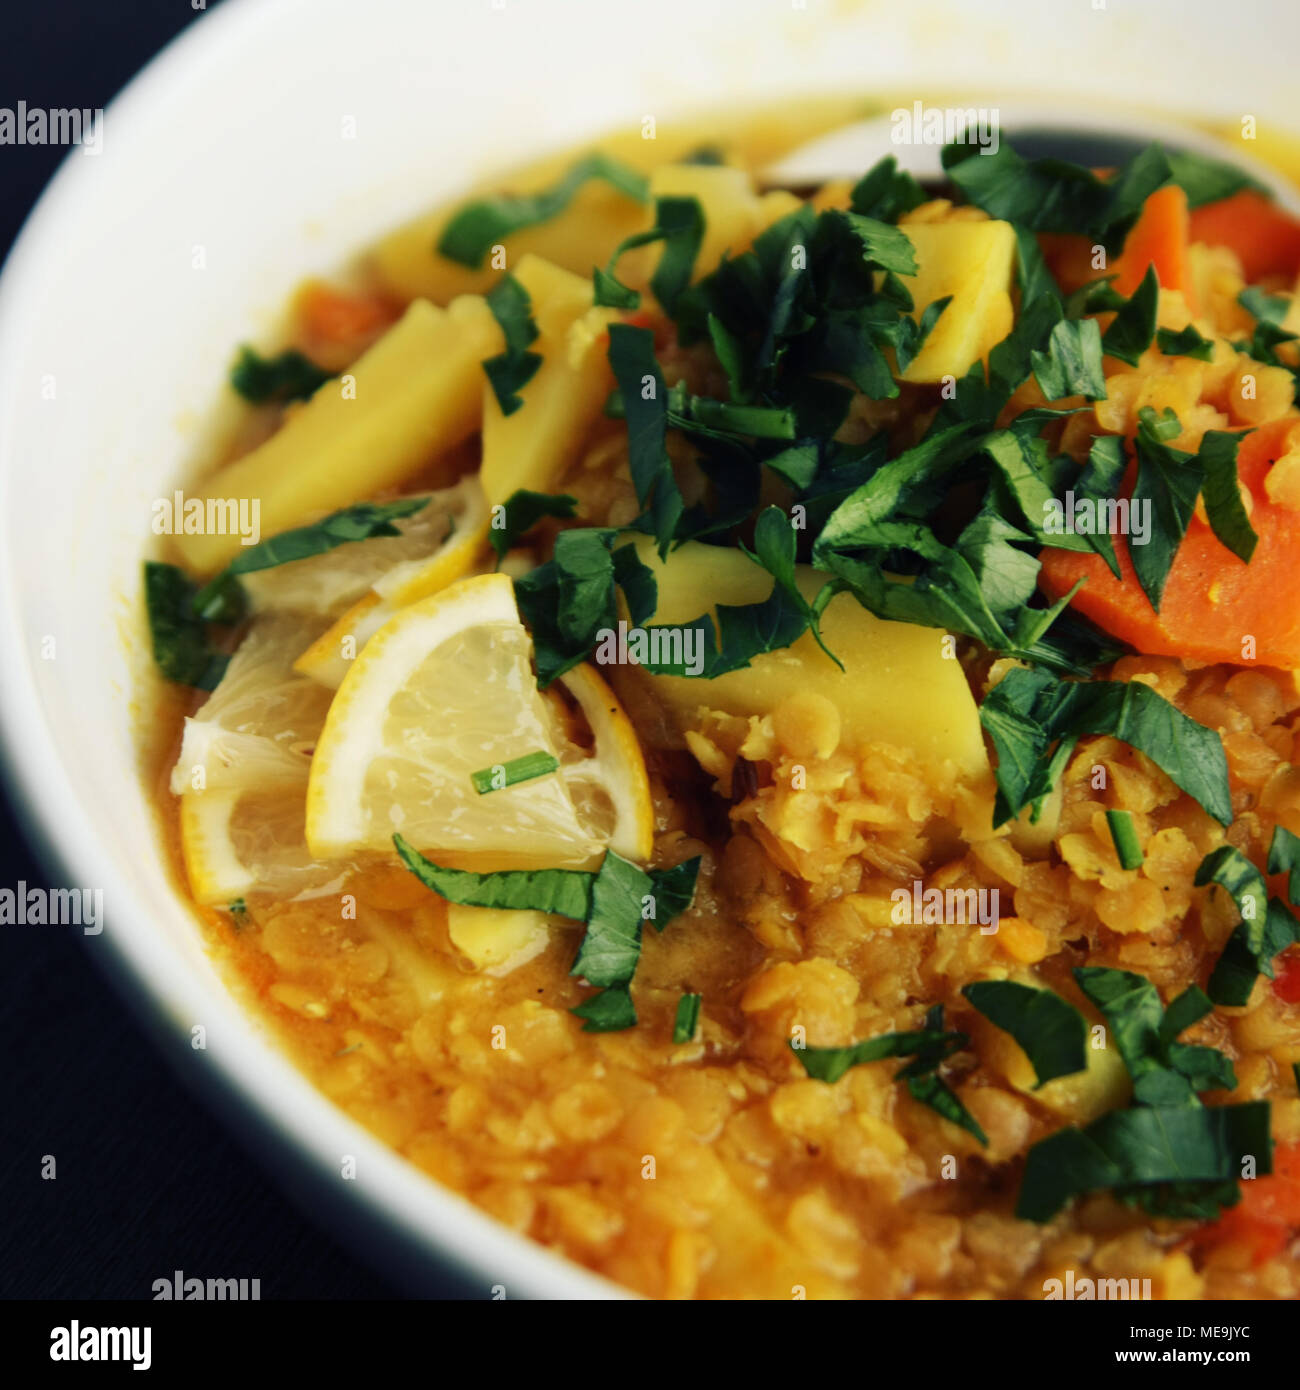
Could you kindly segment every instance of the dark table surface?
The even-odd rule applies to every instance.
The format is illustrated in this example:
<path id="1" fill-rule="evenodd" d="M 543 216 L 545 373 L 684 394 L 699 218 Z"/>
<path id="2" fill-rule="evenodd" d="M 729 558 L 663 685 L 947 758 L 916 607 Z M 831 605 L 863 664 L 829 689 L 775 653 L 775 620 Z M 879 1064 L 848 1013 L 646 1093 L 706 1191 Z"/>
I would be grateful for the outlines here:
<path id="1" fill-rule="evenodd" d="M 262 1298 L 383 1298 L 397 1290 L 302 1216 L 280 1185 L 290 1178 L 262 1169 L 175 1076 L 92 959 L 93 944 L 68 927 L 0 925 L 0 1222 L 0 1295 L 9 1298 L 150 1298 L 152 1282 L 179 1269 L 198 1276 L 260 1278 Z M 0 107 L 102 107 L 170 39 L 202 14 L 187 0 L 131 0 L 127 6 L 96 0 L 7 0 L 0 12 Z M 0 150 L 0 251 L 6 251 L 65 151 L 53 147 L 3 146 Z M 6 798 L 0 805 L 0 888 L 45 882 L 23 836 L 22 809 Z M 56 1177 L 42 1178 L 44 1155 L 54 1155 Z"/>

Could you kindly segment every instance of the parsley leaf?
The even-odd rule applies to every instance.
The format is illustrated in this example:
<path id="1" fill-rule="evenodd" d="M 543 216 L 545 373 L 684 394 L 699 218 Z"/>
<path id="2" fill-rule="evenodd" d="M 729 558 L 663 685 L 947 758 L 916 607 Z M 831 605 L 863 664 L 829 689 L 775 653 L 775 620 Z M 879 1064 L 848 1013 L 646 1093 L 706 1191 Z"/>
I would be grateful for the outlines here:
<path id="1" fill-rule="evenodd" d="M 1195 1209 L 1209 1219 L 1236 1199 L 1236 1183 L 1245 1157 L 1252 1156 L 1260 1173 L 1270 1172 L 1272 1148 L 1268 1102 L 1251 1102 L 1239 1105 L 1163 1108 L 1141 1106 L 1107 1113 L 1083 1129 L 1064 1128 L 1029 1150 L 1016 1209 L 1017 1218 L 1039 1222 L 1049 1222 L 1073 1197 L 1100 1190 L 1127 1191 L 1137 1200 L 1145 1189 L 1190 1183 L 1210 1185 L 1209 1201 Z"/>
<path id="2" fill-rule="evenodd" d="M 1096 320 L 1088 318 L 1075 320 L 1063 319 L 1056 323 L 1051 332 L 1046 352 L 1031 349 L 1032 370 L 1045 398 L 1056 401 L 1066 396 L 1081 395 L 1093 400 L 1106 397 L 1106 386 L 1102 368 L 1102 339 Z"/>
<path id="3" fill-rule="evenodd" d="M 1026 160 L 1005 142 L 992 155 L 972 145 L 956 143 L 945 146 L 941 155 L 945 171 L 970 202 L 994 218 L 1018 224 L 1034 232 L 1079 233 L 1094 236 L 1108 244 L 1118 244 L 1139 213 L 1146 197 L 1170 179 L 1170 162 L 1162 149 L 1154 144 L 1139 152 L 1108 180 L 1101 180 L 1087 168 L 1057 159 Z"/>
<path id="4" fill-rule="evenodd" d="M 939 1074 L 939 1066 L 955 1053 L 969 1047 L 969 1037 L 961 1032 L 943 1030 L 943 1005 L 938 1005 L 928 1011 L 922 1028 L 908 1032 L 889 1033 L 842 1048 L 799 1047 L 793 1040 L 789 1044 L 810 1078 L 835 1083 L 853 1066 L 890 1057 L 909 1057 L 914 1059 L 896 1073 L 895 1079 L 906 1080 L 912 1097 L 972 1134 L 983 1145 L 987 1146 L 987 1137 L 978 1123 Z"/>
<path id="5" fill-rule="evenodd" d="M 1012 669 L 984 699 L 980 718 L 997 751 L 995 823 L 1001 824 L 1047 795 L 1080 736 L 1109 734 L 1145 754 L 1182 790 L 1199 802 L 1222 825 L 1233 819 L 1226 760 L 1219 734 L 1192 720 L 1148 686 L 1139 682 L 1059 681 L 1043 670 Z"/>
<path id="6" fill-rule="evenodd" d="M 1233 899 L 1242 918 L 1225 945 L 1208 983 L 1208 994 L 1215 1003 L 1238 1006 L 1246 1004 L 1259 974 L 1273 979 L 1273 958 L 1300 939 L 1300 923 L 1279 899 L 1269 897 L 1264 876 L 1246 856 L 1228 844 L 1211 851 L 1202 861 L 1193 880 L 1197 887 L 1214 883 L 1226 890 Z M 1273 852 L 1287 853 L 1275 832 L 1269 860 L 1278 862 Z"/>
<path id="7" fill-rule="evenodd" d="M 1103 353 L 1135 366 L 1155 335 L 1159 294 L 1159 285 L 1154 266 L 1150 265 L 1138 287 L 1128 299 L 1124 300 L 1102 338 Z"/>
<path id="8" fill-rule="evenodd" d="M 223 610 L 229 614 L 231 603 L 237 603 L 237 576 L 280 566 L 326 553 L 344 544 L 376 538 L 401 535 L 393 521 L 415 514 L 429 504 L 429 496 L 400 497 L 387 502 L 362 502 L 336 512 L 315 523 L 281 532 L 256 545 L 242 549 L 236 558 L 223 571 L 197 592 L 193 601 L 195 613 L 220 621 Z"/>
<path id="9" fill-rule="evenodd" d="M 230 658 L 209 645 L 206 623 L 195 608 L 196 587 L 178 566 L 151 561 L 144 564 L 144 584 L 146 608 L 154 660 L 166 680 L 208 691 L 216 688 Z"/>
<path id="10" fill-rule="evenodd" d="M 442 867 L 418 852 L 398 833 L 393 838 L 396 850 L 404 865 L 429 889 L 449 901 L 466 905 L 498 909 L 532 910 L 564 916 L 577 921 L 585 921 L 589 913 L 593 874 L 575 870 L 522 870 L 481 873 Z"/>
<path id="11" fill-rule="evenodd" d="M 254 404 L 277 403 L 309 398 L 333 375 L 318 366 L 297 349 L 288 349 L 273 357 L 264 357 L 248 345 L 240 347 L 236 361 L 230 371 L 230 382 L 234 390 L 245 399 Z"/>
<path id="12" fill-rule="evenodd" d="M 1207 517 L 1214 533 L 1223 545 L 1245 562 L 1251 561 L 1258 540 L 1242 500 L 1237 467 L 1237 455 L 1242 436 L 1241 432 L 1207 431 L 1203 437 L 1198 459 L 1204 474 L 1203 495 Z"/>
<path id="13" fill-rule="evenodd" d="M 1163 354 L 1170 356 L 1185 356 L 1202 361 L 1212 361 L 1214 349 L 1214 340 L 1203 337 L 1193 324 L 1189 323 L 1184 329 L 1176 331 L 1163 328 L 1157 329 L 1156 338 L 1159 349 Z"/>
<path id="14" fill-rule="evenodd" d="M 584 1032 L 608 1032 L 623 1031 L 636 1026 L 637 1018 L 628 983 L 624 983 L 602 989 L 569 1011 L 585 1021 Z"/>
<path id="15" fill-rule="evenodd" d="M 609 327 L 608 359 L 617 382 L 628 426 L 629 468 L 640 505 L 649 510 L 661 554 L 666 554 L 685 505 L 667 454 L 668 396 L 663 377 L 654 355 L 654 338 L 651 330 L 614 322 Z"/>
<path id="16" fill-rule="evenodd" d="M 1012 1036 L 1025 1053 L 1034 1069 L 1037 1088 L 1058 1077 L 1079 1073 L 1086 1069 L 1086 1024 L 1082 1014 L 1052 990 L 1034 988 L 1011 980 L 977 982 L 964 987 L 961 992 L 971 1005 L 998 1027 Z"/>
<path id="17" fill-rule="evenodd" d="M 1191 519 L 1204 479 L 1204 468 L 1198 457 L 1173 448 L 1162 437 L 1170 422 L 1177 431 L 1177 421 L 1169 411 L 1161 422 L 1150 407 L 1141 407 L 1135 444 L 1138 466 L 1131 504 L 1150 509 L 1151 535 L 1147 545 L 1130 547 L 1130 556 L 1137 579 L 1157 613 L 1168 574 Z"/>
<path id="18" fill-rule="evenodd" d="M 545 517 L 565 519 L 576 515 L 577 501 L 573 496 L 546 494 L 518 488 L 499 509 L 494 507 L 489 534 L 489 541 L 499 560 L 518 542 L 519 538 Z"/>
<path id="19" fill-rule="evenodd" d="M 564 210 L 582 185 L 594 179 L 603 181 L 628 198 L 643 203 L 648 199 L 648 182 L 642 174 L 598 151 L 581 158 L 552 186 L 540 192 L 526 195 L 495 195 L 466 204 L 453 215 L 442 231 L 435 249 L 443 256 L 471 268 L 480 268 L 492 247 L 517 231 L 548 221 Z"/>
<path id="20" fill-rule="evenodd" d="M 530 295 L 512 275 L 507 274 L 486 294 L 487 305 L 504 333 L 506 351 L 484 361 L 482 365 L 504 416 L 512 415 L 524 402 L 518 393 L 542 365 L 541 355 L 527 350 L 539 334 L 532 316 Z"/>

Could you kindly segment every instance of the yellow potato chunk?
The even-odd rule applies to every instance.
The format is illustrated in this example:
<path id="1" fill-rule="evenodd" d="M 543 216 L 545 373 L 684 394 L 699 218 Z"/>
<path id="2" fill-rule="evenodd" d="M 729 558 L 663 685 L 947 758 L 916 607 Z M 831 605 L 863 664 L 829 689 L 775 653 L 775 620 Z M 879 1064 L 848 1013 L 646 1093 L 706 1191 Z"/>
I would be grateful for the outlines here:
<path id="1" fill-rule="evenodd" d="M 914 247 L 919 273 L 902 279 L 913 295 L 915 316 L 919 317 L 934 300 L 952 296 L 919 354 L 900 377 L 908 382 L 938 382 L 945 376 L 960 377 L 1012 329 L 1013 317 L 1010 289 L 1016 260 L 1016 237 L 1010 223 L 990 220 L 908 225 L 901 227 Z"/>
<path id="2" fill-rule="evenodd" d="M 532 313 L 540 334 L 530 349 L 542 356 L 542 364 L 520 392 L 523 404 L 509 416 L 504 415 L 489 383 L 484 384 L 481 479 L 488 504 L 502 504 L 518 489 L 549 492 L 583 444 L 615 383 L 606 358 L 606 329 L 616 311 L 593 307 L 592 281 L 530 254 L 520 261 L 514 275 L 532 299 Z"/>
<path id="3" fill-rule="evenodd" d="M 976 706 L 959 662 L 945 655 L 945 634 L 936 629 L 877 619 L 846 592 L 831 600 L 820 621 L 824 640 L 845 666 L 843 672 L 822 652 L 809 632 L 791 647 L 756 656 L 749 667 L 711 679 L 670 676 L 651 676 L 656 693 L 685 729 L 694 725 L 701 707 L 744 716 L 768 714 L 794 696 L 814 692 L 829 699 L 840 713 L 842 743 L 853 747 L 878 742 L 911 751 L 919 763 L 931 769 L 950 761 L 968 781 L 986 777 L 988 764 Z M 735 605 L 764 601 L 772 589 L 772 578 L 740 551 L 687 542 L 661 561 L 648 537 L 635 540 L 642 560 L 653 569 L 659 588 L 655 624 L 687 623 L 721 603 Z M 826 581 L 826 576 L 806 566 L 797 567 L 802 592 L 812 597 Z"/>
<path id="4" fill-rule="evenodd" d="M 280 430 L 260 446 L 217 472 L 198 495 L 204 498 L 258 499 L 260 506 L 260 528 L 263 539 L 394 487 L 472 435 L 481 426 L 483 360 L 503 350 L 502 333 L 484 300 L 468 296 L 442 310 L 424 301 L 413 302 L 404 316 L 355 363 L 343 379 L 326 382 L 307 403 L 289 414 Z M 186 565 L 202 575 L 214 572 L 234 558 L 241 548 L 238 533 L 176 536 L 175 545 Z"/>
<path id="5" fill-rule="evenodd" d="M 448 934 L 453 945 L 476 969 L 493 976 L 504 975 L 541 953 L 550 942 L 550 919 L 539 911 L 496 909 L 470 906 L 448 902 L 447 907 Z"/>

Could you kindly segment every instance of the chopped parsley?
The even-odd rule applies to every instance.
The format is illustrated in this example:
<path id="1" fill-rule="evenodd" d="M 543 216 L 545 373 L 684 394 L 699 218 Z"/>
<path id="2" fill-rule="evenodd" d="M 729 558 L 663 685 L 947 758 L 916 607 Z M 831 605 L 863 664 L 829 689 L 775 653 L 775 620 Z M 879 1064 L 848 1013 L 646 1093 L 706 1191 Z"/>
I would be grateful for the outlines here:
<path id="1" fill-rule="evenodd" d="M 318 366 L 297 349 L 288 349 L 273 357 L 264 357 L 248 345 L 240 347 L 236 361 L 230 371 L 230 383 L 234 390 L 252 404 L 279 403 L 309 398 L 333 375 Z"/>
<path id="2" fill-rule="evenodd" d="M 1199 865 L 1193 882 L 1198 886 L 1218 885 L 1231 895 L 1241 918 L 1222 951 L 1208 983 L 1208 995 L 1215 1003 L 1238 1007 L 1247 1003 L 1258 975 L 1274 978 L 1272 959 L 1300 939 L 1300 923 L 1282 901 L 1269 895 L 1264 876 L 1252 862 L 1236 848 L 1226 844 L 1210 852 Z M 1289 834 L 1280 826 L 1275 831 L 1269 853 L 1270 873 L 1286 867 L 1293 875 Z"/>
<path id="3" fill-rule="evenodd" d="M 845 1048 L 798 1046 L 792 1039 L 790 1046 L 809 1077 L 829 1083 L 837 1082 L 851 1067 L 891 1057 L 904 1057 L 913 1059 L 895 1074 L 895 1079 L 906 1080 L 912 1097 L 970 1133 L 983 1145 L 987 1146 L 987 1137 L 978 1123 L 939 1074 L 939 1067 L 954 1054 L 968 1048 L 970 1040 L 964 1032 L 943 1030 L 943 1005 L 936 1005 L 927 1012 L 923 1026 L 914 1031 L 888 1033 Z"/>
<path id="4" fill-rule="evenodd" d="M 577 501 L 573 496 L 545 494 L 520 488 L 512 494 L 493 517 L 489 531 L 489 541 L 499 560 L 534 526 L 544 518 L 566 519 L 575 516 Z"/>
<path id="5" fill-rule="evenodd" d="M 145 602 L 154 660 L 166 680 L 208 691 L 216 689 L 230 658 L 211 644 L 206 623 L 194 608 L 198 588 L 177 566 L 151 561 L 144 565 Z"/>
<path id="6" fill-rule="evenodd" d="M 1012 1036 L 1031 1062 L 1039 1088 L 1053 1079 L 1083 1071 L 1086 1067 L 1086 1023 L 1079 1011 L 1051 990 L 1035 988 L 1012 981 L 983 981 L 964 986 L 962 993 L 969 1003 L 996 1026 Z"/>
<path id="7" fill-rule="evenodd" d="M 400 859 L 424 885 L 450 901 L 476 906 L 555 913 L 586 924 L 586 931 L 570 973 L 600 990 L 572 1011 L 586 1021 L 585 1031 L 616 1031 L 634 1026 L 637 1020 L 629 988 L 640 958 L 643 923 L 648 921 L 660 932 L 692 903 L 701 860 L 697 857 L 665 870 L 644 870 L 608 849 L 599 871 L 549 870 L 478 873 L 441 867 L 411 847 L 399 833 L 392 838 Z"/>
<path id="8" fill-rule="evenodd" d="M 1239 1199 L 1238 1182 L 1244 1158 L 1252 1157 L 1260 1174 L 1271 1171 L 1272 1142 L 1267 1101 L 1204 1108 L 1198 1093 L 1236 1087 L 1231 1060 L 1211 1047 L 1178 1043 L 1177 1036 L 1205 1016 L 1212 1007 L 1210 999 L 1193 985 L 1164 1008 L 1156 989 L 1145 977 L 1121 970 L 1085 966 L 1073 972 L 1078 985 L 1104 1016 L 1134 1086 L 1134 1106 L 1108 1113 L 1084 1128 L 1062 1128 L 1029 1151 L 1016 1211 L 1023 1220 L 1048 1221 L 1073 1197 L 1103 1189 L 1157 1217 L 1212 1219 Z"/>
<path id="9" fill-rule="evenodd" d="M 487 304 L 505 336 L 505 350 L 482 364 L 503 414 L 509 416 L 521 407 L 523 402 L 519 392 L 541 366 L 542 356 L 528 349 L 538 336 L 538 329 L 532 317 L 530 295 L 512 275 L 506 274 L 486 295 Z"/>
<path id="10" fill-rule="evenodd" d="M 593 153 L 577 160 L 557 182 L 541 192 L 525 195 L 495 195 L 473 201 L 460 208 L 447 223 L 438 240 L 436 250 L 443 256 L 471 268 L 480 268 L 492 247 L 518 231 L 547 221 L 564 211 L 582 186 L 592 180 L 600 180 L 635 202 L 645 202 L 648 197 L 648 181 L 633 169 L 601 153 Z"/>
<path id="11" fill-rule="evenodd" d="M 1040 669 L 1010 670 L 985 699 L 980 710 L 981 721 L 997 752 L 995 824 L 1002 824 L 1030 805 L 1036 810 L 1051 791 L 1081 736 L 1111 735 L 1146 755 L 1182 790 L 1195 799 L 1224 826 L 1233 819 L 1226 757 L 1219 734 L 1191 719 L 1142 682 L 1063 681 Z"/>

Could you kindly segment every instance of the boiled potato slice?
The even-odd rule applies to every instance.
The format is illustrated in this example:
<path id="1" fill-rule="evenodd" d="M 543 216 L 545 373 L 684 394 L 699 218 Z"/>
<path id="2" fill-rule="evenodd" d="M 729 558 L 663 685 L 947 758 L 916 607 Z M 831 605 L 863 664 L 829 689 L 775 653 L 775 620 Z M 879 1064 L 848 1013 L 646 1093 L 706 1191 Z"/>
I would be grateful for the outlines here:
<path id="1" fill-rule="evenodd" d="M 503 504 L 517 489 L 550 492 L 570 461 L 581 450 L 592 425 L 597 421 L 615 381 L 607 363 L 605 330 L 616 311 L 593 307 L 592 282 L 536 256 L 527 254 L 519 263 L 514 275 L 529 294 L 539 334 L 531 349 L 542 356 L 541 366 L 520 392 L 523 404 L 509 416 L 503 414 L 491 385 L 484 383 L 481 479 L 488 504 Z"/>
<path id="2" fill-rule="evenodd" d="M 478 970 L 493 976 L 501 976 L 509 973 L 545 950 L 550 940 L 551 919 L 545 914 L 534 910 L 510 910 L 469 906 L 448 902 L 447 907 L 448 934 L 453 945 Z"/>
<path id="3" fill-rule="evenodd" d="M 290 414 L 278 432 L 253 451 L 223 468 L 205 483 L 200 497 L 259 499 L 261 535 L 265 538 L 399 485 L 438 456 L 456 447 L 479 428 L 482 411 L 482 360 L 503 350 L 502 333 L 483 298 L 465 297 L 442 309 L 420 300 L 350 368 L 352 387 L 346 394 L 342 381 L 327 381 L 307 403 Z M 211 574 L 232 560 L 240 550 L 239 534 L 177 535 L 175 545 L 187 566 L 200 574 Z"/>
<path id="4" fill-rule="evenodd" d="M 1016 260 L 1016 237 L 1009 222 L 988 221 L 903 225 L 902 229 L 914 247 L 919 273 L 903 279 L 913 295 L 915 316 L 919 317 L 934 300 L 951 295 L 952 301 L 940 316 L 920 353 L 900 377 L 909 382 L 938 382 L 946 375 L 959 378 L 1012 329 L 1013 317 L 1010 289 Z"/>
<path id="5" fill-rule="evenodd" d="M 749 667 L 711 679 L 669 676 L 651 676 L 657 696 L 669 706 L 682 728 L 693 727 L 701 706 L 738 715 L 764 715 L 795 693 L 815 691 L 832 700 L 840 711 L 844 742 L 849 745 L 886 744 L 910 751 L 919 763 L 931 769 L 950 761 L 969 781 L 984 780 L 989 770 L 976 706 L 959 661 L 944 656 L 944 635 L 939 630 L 877 619 L 846 592 L 831 600 L 820 623 L 825 642 L 844 664 L 843 672 L 822 652 L 809 632 L 791 647 L 757 656 Z M 735 605 L 763 601 L 771 591 L 772 577 L 739 551 L 686 542 L 661 562 L 649 537 L 636 539 L 641 559 L 653 569 L 659 588 L 655 624 L 687 623 L 720 603 Z M 826 583 L 826 576 L 806 566 L 799 566 L 799 587 L 811 597 Z"/>

